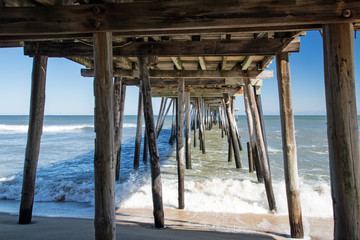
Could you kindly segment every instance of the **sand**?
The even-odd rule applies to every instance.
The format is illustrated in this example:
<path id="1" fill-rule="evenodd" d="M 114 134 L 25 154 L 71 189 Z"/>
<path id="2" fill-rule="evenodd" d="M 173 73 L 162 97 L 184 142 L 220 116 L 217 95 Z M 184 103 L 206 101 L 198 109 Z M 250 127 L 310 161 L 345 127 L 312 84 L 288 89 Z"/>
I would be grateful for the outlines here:
<path id="1" fill-rule="evenodd" d="M 116 214 L 117 220 L 117 239 L 202 239 L 206 240 L 219 239 L 265 239 L 290 239 L 289 230 L 287 217 L 274 214 L 235 214 L 217 213 L 187 212 L 182 210 L 170 209 L 165 209 L 165 218 L 166 228 L 158 230 L 153 228 L 152 209 L 118 209 Z M 94 239 L 93 219 L 34 217 L 31 225 L 21 225 L 17 224 L 18 216 L 0 213 L 0 239 L 27 239 L 31 240 L 50 239 Z M 332 239 L 332 228 L 333 224 L 332 219 L 312 218 L 304 218 L 305 233 L 308 239 Z"/>

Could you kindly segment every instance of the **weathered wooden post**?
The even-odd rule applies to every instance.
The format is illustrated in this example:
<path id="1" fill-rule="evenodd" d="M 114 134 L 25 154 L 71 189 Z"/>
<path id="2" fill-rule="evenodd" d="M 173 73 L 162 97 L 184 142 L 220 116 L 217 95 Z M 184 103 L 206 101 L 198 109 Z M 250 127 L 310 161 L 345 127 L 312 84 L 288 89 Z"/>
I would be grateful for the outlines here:
<path id="1" fill-rule="evenodd" d="M 228 96 L 228 94 L 224 94 L 224 98 L 222 99 L 223 103 L 226 107 L 226 112 L 228 121 L 229 129 L 230 136 L 232 143 L 233 152 L 235 160 L 236 168 L 240 168 L 242 167 L 240 157 L 240 153 L 235 130 L 236 132 L 235 126 L 234 119 L 232 115 L 231 104 L 231 97 Z"/>
<path id="2" fill-rule="evenodd" d="M 244 102 L 247 119 L 248 127 L 249 134 L 250 140 L 253 156 L 253 160 L 255 165 L 258 182 L 262 183 L 263 181 L 263 171 L 261 168 L 261 166 L 258 155 L 256 143 L 256 138 L 254 130 L 254 123 L 253 118 L 251 112 L 249 101 L 249 97 L 245 92 L 245 86 L 244 88 Z"/>
<path id="3" fill-rule="evenodd" d="M 177 116 L 177 139 L 176 137 L 177 145 L 177 153 L 178 151 L 177 158 L 178 180 L 178 204 L 179 209 L 184 209 L 184 171 L 185 167 L 184 144 L 184 90 L 185 82 L 184 78 L 179 78 L 178 81 L 178 93 Z"/>
<path id="4" fill-rule="evenodd" d="M 26 151 L 25 156 L 23 176 L 23 180 L 19 219 L 19 224 L 27 224 L 31 223 L 35 188 L 36 172 L 40 149 L 40 144 L 43 126 L 45 102 L 46 71 L 47 69 L 47 56 L 35 56 L 33 59 L 32 82 L 30 107 L 29 122 Z"/>
<path id="5" fill-rule="evenodd" d="M 163 108 L 164 109 L 161 115 L 161 118 L 158 126 L 157 127 L 156 131 L 157 137 L 158 138 L 160 134 L 165 121 L 171 106 L 173 102 L 173 100 L 171 100 L 166 110 L 167 111 L 165 111 L 167 99 L 166 98 L 165 105 L 164 104 Z"/>
<path id="6" fill-rule="evenodd" d="M 253 155 L 253 151 L 252 147 L 251 142 L 247 142 L 248 158 L 249 171 L 250 173 L 254 171 L 254 166 Z"/>
<path id="7" fill-rule="evenodd" d="M 276 206 L 275 199 L 272 186 L 270 167 L 268 163 L 261 127 L 260 122 L 259 115 L 255 101 L 254 93 L 253 88 L 250 83 L 249 79 L 246 79 L 246 84 L 244 87 L 244 95 L 248 96 L 249 106 L 251 111 L 252 119 L 253 117 L 254 132 L 256 136 L 256 143 L 259 160 L 263 174 L 266 192 L 270 210 L 276 210 Z"/>
<path id="8" fill-rule="evenodd" d="M 121 91 L 120 98 L 120 104 L 118 104 L 120 107 L 119 111 L 120 113 L 119 124 L 117 127 L 118 131 L 117 134 L 117 138 L 115 142 L 116 158 L 116 168 L 115 179 L 117 182 L 120 178 L 120 166 L 121 158 L 122 138 L 122 134 L 124 118 L 125 97 L 126 95 L 126 85 L 124 84 L 122 79 L 120 79 L 120 87 Z"/>
<path id="9" fill-rule="evenodd" d="M 354 63 L 354 56 L 353 23 L 346 23 L 344 24 L 332 24 L 324 25 L 323 29 L 324 61 L 325 85 L 327 116 L 327 125 L 331 181 L 334 215 L 334 239 L 360 239 L 360 177 L 358 124 L 356 102 Z"/>
<path id="10" fill-rule="evenodd" d="M 172 117 L 171 134 L 169 142 L 170 145 L 173 145 L 175 138 L 176 128 L 175 117 L 176 109 L 175 109 L 177 105 L 177 101 L 176 99 L 172 101 L 175 103 L 173 103 L 172 116 Z"/>
<path id="11" fill-rule="evenodd" d="M 147 164 L 148 154 L 148 139 L 147 134 L 146 127 L 145 125 L 144 137 L 143 152 L 143 163 L 146 164 Z"/>
<path id="12" fill-rule="evenodd" d="M 109 239 L 116 240 L 115 209 L 115 163 L 113 158 L 114 140 L 113 91 L 113 78 L 112 45 L 112 33 L 94 33 L 94 57 L 95 71 L 94 84 L 95 106 L 95 130 L 96 134 L 94 164 L 95 194 L 95 218 L 94 222 L 96 239 Z"/>
<path id="13" fill-rule="evenodd" d="M 162 188 L 160 166 L 155 128 L 155 124 L 153 112 L 152 103 L 151 89 L 148 69 L 149 59 L 148 57 L 138 57 L 139 72 L 140 84 L 143 97 L 143 101 L 144 113 L 146 128 L 150 158 L 151 176 L 152 191 L 153 205 L 153 211 L 155 226 L 155 228 L 164 228 L 164 216 L 162 196 Z"/>
<path id="14" fill-rule="evenodd" d="M 284 53 L 276 55 L 277 74 L 279 94 L 280 115 L 281 121 L 282 137 L 283 147 L 284 169 L 287 196 L 289 220 L 292 238 L 303 238 L 304 236 L 301 207 L 297 163 L 297 153 L 295 135 L 295 131 L 294 116 L 291 95 L 291 82 L 289 62 L 289 57 L 287 53 Z"/>
<path id="15" fill-rule="evenodd" d="M 260 121 L 262 130 L 265 147 L 266 153 L 268 160 L 269 160 L 268 148 L 266 134 L 264 118 L 262 106 L 261 96 L 261 92 L 260 87 L 256 86 L 254 86 L 255 99 L 259 114 Z"/>
<path id="16" fill-rule="evenodd" d="M 197 127 L 197 109 L 196 107 L 197 101 L 195 98 L 194 102 L 195 101 L 193 109 L 194 109 L 194 147 L 196 147 L 197 143 L 197 133 L 196 135 Z"/>
<path id="17" fill-rule="evenodd" d="M 203 116 L 202 118 L 203 113 L 201 109 L 201 98 L 198 98 L 197 101 L 198 112 L 199 124 L 199 131 L 200 145 L 200 149 L 201 149 L 203 154 L 205 154 L 206 153 L 205 148 L 205 137 L 203 121 Z"/>
<path id="18" fill-rule="evenodd" d="M 138 169 L 139 168 L 140 156 L 141 141 L 142 129 L 143 107 L 143 103 L 141 89 L 139 88 L 138 107 L 137 120 L 137 124 L 135 142 L 134 163 L 134 169 Z"/>
<path id="19" fill-rule="evenodd" d="M 185 147 L 186 153 L 186 169 L 190 169 L 192 168 L 191 161 L 191 135 L 190 137 L 191 130 L 191 126 L 190 105 L 190 92 L 188 91 L 186 92 L 185 93 L 185 101 L 186 119 L 186 131 L 185 129 L 186 135 L 186 149 Z"/>

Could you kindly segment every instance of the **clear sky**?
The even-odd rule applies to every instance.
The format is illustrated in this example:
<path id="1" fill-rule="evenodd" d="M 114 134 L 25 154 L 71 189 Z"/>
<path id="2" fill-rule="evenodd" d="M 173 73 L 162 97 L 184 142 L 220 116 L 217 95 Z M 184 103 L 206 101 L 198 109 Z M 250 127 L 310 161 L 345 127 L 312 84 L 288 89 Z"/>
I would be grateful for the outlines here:
<path id="1" fill-rule="evenodd" d="M 292 82 L 293 105 L 295 114 L 325 114 L 325 95 L 323 65 L 323 58 L 322 37 L 318 31 L 307 32 L 306 36 L 301 38 L 301 42 L 300 53 L 293 53 L 290 57 L 290 67 Z M 80 71 L 82 66 L 65 59 L 55 58 L 49 58 L 47 76 L 45 114 L 50 115 L 92 115 L 94 107 L 93 86 L 93 78 L 81 78 Z M 0 115 L 27 115 L 29 111 L 31 82 L 32 58 L 23 55 L 23 48 L 9 48 L 0 50 Z M 268 114 L 279 115 L 279 109 L 275 62 L 274 60 L 269 69 L 274 71 L 274 79 L 266 79 L 262 88 L 262 97 L 264 114 Z M 125 114 L 133 115 L 137 115 L 138 87 L 127 87 Z M 360 35 L 355 40 L 355 68 L 356 84 L 357 106 L 359 115 L 360 95 Z M 244 114 L 244 105 L 242 97 L 236 97 L 236 105 L 240 110 L 237 114 Z M 160 103 L 160 98 L 153 98 L 154 113 L 157 113 Z"/>

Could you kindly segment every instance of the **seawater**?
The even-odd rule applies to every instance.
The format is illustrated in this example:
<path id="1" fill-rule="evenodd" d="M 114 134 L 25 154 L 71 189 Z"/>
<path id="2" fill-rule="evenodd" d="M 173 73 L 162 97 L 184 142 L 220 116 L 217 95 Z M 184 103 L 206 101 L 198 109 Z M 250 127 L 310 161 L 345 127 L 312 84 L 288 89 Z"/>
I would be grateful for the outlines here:
<path id="1" fill-rule="evenodd" d="M 36 181 L 34 215 L 49 216 L 67 216 L 92 218 L 94 213 L 94 194 L 93 171 L 94 139 L 93 116 L 45 116 Z M 211 131 L 206 131 L 206 154 L 202 154 L 198 143 L 196 148 L 192 147 L 192 170 L 185 170 L 185 210 L 196 211 L 240 213 L 269 213 L 264 185 L 256 182 L 256 173 L 248 173 L 246 143 L 249 139 L 245 115 L 236 117 L 244 149 L 241 153 L 242 169 L 235 169 L 235 162 L 227 162 L 227 140 L 222 138 L 217 124 Z M 332 217 L 332 205 L 329 179 L 328 152 L 325 116 L 295 116 L 296 137 L 302 208 L 304 216 L 325 217 Z M 28 116 L 0 116 L 0 212 L 18 213 L 21 191 L 24 159 L 28 126 Z M 121 162 L 120 181 L 116 183 L 116 206 L 120 208 L 152 208 L 152 202 L 150 180 L 150 166 L 141 162 L 139 171 L 132 170 L 133 162 L 136 125 L 136 116 L 125 116 L 124 121 L 123 140 Z M 287 207 L 284 178 L 280 121 L 279 116 L 265 116 L 265 122 L 274 191 L 279 214 L 287 214 Z M 175 146 L 168 145 L 172 118 L 168 116 L 158 141 L 162 178 L 164 207 L 177 208 L 177 178 Z"/>

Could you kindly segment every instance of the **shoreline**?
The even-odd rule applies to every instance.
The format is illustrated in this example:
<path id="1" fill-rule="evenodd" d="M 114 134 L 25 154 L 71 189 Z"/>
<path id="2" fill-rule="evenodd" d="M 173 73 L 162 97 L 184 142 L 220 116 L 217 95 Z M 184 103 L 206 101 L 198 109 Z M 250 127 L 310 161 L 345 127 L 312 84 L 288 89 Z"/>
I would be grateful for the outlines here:
<path id="1" fill-rule="evenodd" d="M 165 215 L 165 229 L 153 229 L 153 224 L 152 209 L 126 208 L 128 209 L 117 209 L 116 214 L 117 239 L 142 239 L 146 236 L 147 239 L 180 239 L 188 238 L 193 239 L 204 239 L 208 240 L 215 239 L 271 239 L 282 240 L 291 238 L 287 216 L 274 214 L 240 214 L 205 212 L 194 212 L 168 208 L 164 209 Z M 65 217 L 40 217 L 34 216 L 32 224 L 26 225 L 20 225 L 17 223 L 18 215 L 12 215 L 5 213 L 0 213 L 0 227 L 2 233 L 0 239 L 43 239 L 94 239 L 93 219 Z M 321 240 L 332 239 L 333 235 L 333 220 L 329 218 L 325 218 L 303 217 L 305 235 L 304 239 L 316 239 Z"/>

